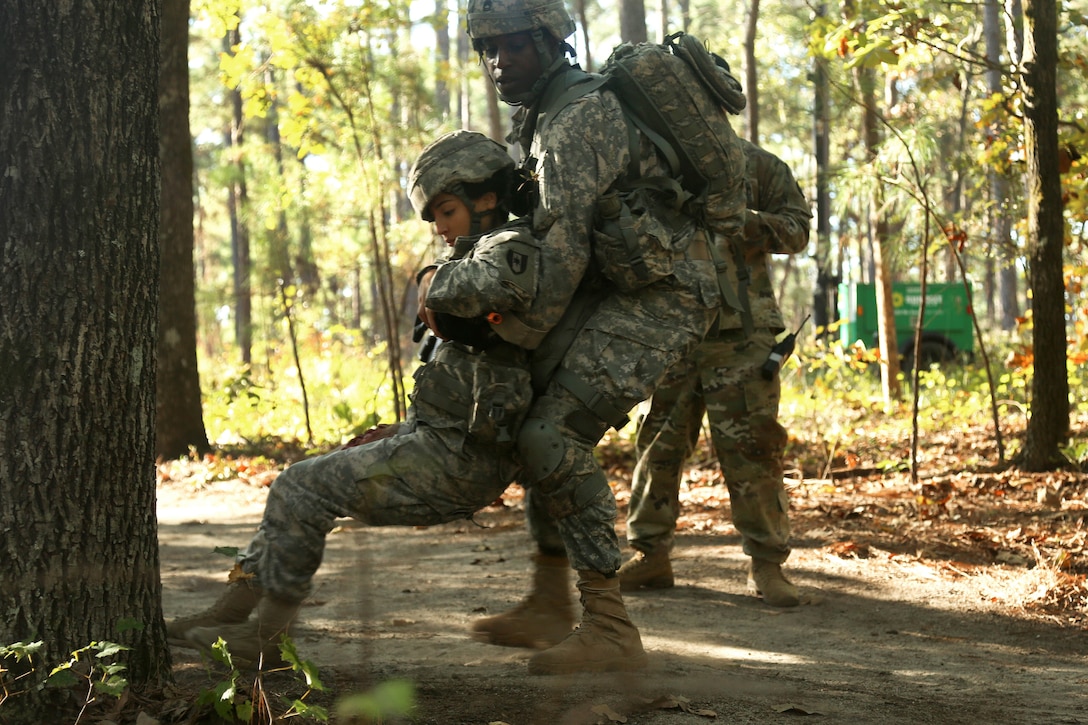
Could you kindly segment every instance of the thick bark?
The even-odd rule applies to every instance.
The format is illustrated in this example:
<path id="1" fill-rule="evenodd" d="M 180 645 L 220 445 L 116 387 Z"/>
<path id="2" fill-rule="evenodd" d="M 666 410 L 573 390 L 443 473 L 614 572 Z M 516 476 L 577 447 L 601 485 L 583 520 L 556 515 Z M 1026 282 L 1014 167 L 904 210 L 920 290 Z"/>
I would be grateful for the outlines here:
<path id="1" fill-rule="evenodd" d="M 0 154 L 6 170 L 0 177 L 0 367 L 0 614 L 0 643 L 43 641 L 42 675 L 78 648 L 103 639 L 133 647 L 120 655 L 131 683 L 142 684 L 168 679 L 170 663 L 161 611 L 154 471 L 155 357 L 158 299 L 160 169 L 158 137 L 159 3 L 148 0 L 101 0 L 92 6 L 19 0 L 0 28 Z M 5 703 L 0 718 L 9 723 L 61 722 L 57 690 L 26 693 Z M 144 628 L 120 633 L 120 620 L 140 621 Z"/>
<path id="2" fill-rule="evenodd" d="M 203 421 L 196 343 L 194 244 L 193 158 L 189 119 L 188 37 L 189 0 L 164 0 L 163 5 L 162 49 L 159 94 L 160 130 L 160 152 L 162 163 L 161 221 L 160 226 L 161 264 L 157 379 L 156 456 L 174 459 L 185 454 L 192 448 L 202 453 L 210 449 Z"/>
<path id="3" fill-rule="evenodd" d="M 1060 448 L 1069 434 L 1070 412 L 1066 352 L 1065 296 L 1063 276 L 1064 224 L 1058 163 L 1056 72 L 1057 66 L 1057 5 L 1047 0 L 1028 0 L 1024 3 L 1025 39 L 1023 86 L 1025 93 L 1025 141 L 1027 156 L 1029 260 L 1032 292 L 1034 363 L 1031 409 L 1021 463 L 1027 470 L 1049 470 L 1063 461 Z"/>

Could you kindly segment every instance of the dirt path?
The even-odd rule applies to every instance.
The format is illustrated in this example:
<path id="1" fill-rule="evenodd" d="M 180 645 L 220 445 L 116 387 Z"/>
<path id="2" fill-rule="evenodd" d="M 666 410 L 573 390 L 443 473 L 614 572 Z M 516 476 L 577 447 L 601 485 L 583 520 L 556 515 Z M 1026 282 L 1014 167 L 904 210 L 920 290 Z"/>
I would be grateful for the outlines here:
<path id="1" fill-rule="evenodd" d="M 367 529 L 348 522 L 329 537 L 326 558 L 295 638 L 301 655 L 317 665 L 331 690 L 322 703 L 397 677 L 414 681 L 419 706 L 411 722 L 441 725 L 628 723 L 659 725 L 694 725 L 701 722 L 758 723 L 794 722 L 801 718 L 822 723 L 1088 723 L 1088 637 L 1084 629 L 1032 616 L 1009 605 L 1015 590 L 1039 585 L 1025 567 L 999 564 L 979 568 L 869 547 L 844 547 L 838 532 L 801 521 L 787 571 L 803 592 L 803 605 L 791 611 L 773 610 L 744 592 L 744 558 L 727 516 L 699 517 L 695 503 L 677 541 L 677 588 L 625 597 L 652 660 L 648 671 L 622 675 L 529 677 L 525 669 L 530 652 L 475 643 L 466 633 L 473 618 L 507 609 L 525 593 L 530 543 L 514 496 L 513 506 L 482 511 L 476 521 L 424 529 Z M 168 619 L 204 606 L 213 599 L 230 561 L 211 552 L 215 546 L 244 546 L 259 519 L 266 488 L 233 480 L 195 490 L 189 484 L 163 483 L 159 489 L 164 608 Z M 180 686 L 199 689 L 211 682 L 193 652 L 173 650 Z M 268 679 L 268 688 L 297 696 L 295 681 L 278 674 Z M 696 489 L 704 499 L 715 490 Z"/>

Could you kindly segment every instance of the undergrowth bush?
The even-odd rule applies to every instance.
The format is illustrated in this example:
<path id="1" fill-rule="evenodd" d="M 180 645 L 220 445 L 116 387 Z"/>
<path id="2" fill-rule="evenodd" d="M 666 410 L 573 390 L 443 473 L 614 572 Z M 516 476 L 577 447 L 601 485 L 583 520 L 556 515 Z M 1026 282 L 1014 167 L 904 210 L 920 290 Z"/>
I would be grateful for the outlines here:
<path id="1" fill-rule="evenodd" d="M 902 373 L 902 401 L 889 407 L 883 401 L 876 351 L 859 346 L 843 346 L 839 341 L 807 340 L 784 366 L 780 418 L 793 437 L 824 453 L 819 460 L 805 460 L 805 468 L 827 469 L 840 451 L 847 447 L 866 449 L 868 443 L 899 441 L 903 450 L 909 443 L 912 431 L 913 397 L 913 373 Z M 990 380 L 980 354 L 973 359 L 919 371 L 918 398 L 918 430 L 921 441 L 937 433 L 981 429 L 993 434 L 994 407 L 1004 434 L 1022 430 L 1029 416 L 1033 368 L 1021 342 L 1013 341 L 993 346 L 989 353 L 994 391 L 991 396 Z M 1088 459 L 1088 368 L 1078 355 L 1069 355 L 1068 370 L 1073 434 L 1064 452 L 1072 464 L 1085 465 Z M 882 457 L 873 450 L 873 466 L 895 468 L 905 463 L 893 455 Z M 1006 461 L 1016 453 L 1020 440 L 1006 437 L 1003 442 Z M 968 465 L 998 462 L 982 459 L 981 454 L 963 459 Z"/>
<path id="2" fill-rule="evenodd" d="M 297 366 L 289 345 L 268 348 L 259 362 L 255 351 L 253 366 L 249 367 L 216 359 L 203 358 L 200 365 L 205 427 L 213 445 L 230 447 L 256 440 L 277 439 L 304 441 L 316 449 L 337 445 L 381 422 L 391 422 L 394 417 L 392 386 L 384 344 L 367 349 L 357 333 L 339 327 L 324 331 L 316 331 L 299 341 L 299 362 Z M 410 366 L 405 372 L 405 385 L 411 390 Z"/>
<path id="3" fill-rule="evenodd" d="M 299 340 L 299 367 L 288 346 L 269 347 L 250 368 L 213 358 L 201 360 L 204 418 L 210 442 L 222 449 L 237 448 L 253 441 L 300 441 L 306 453 L 326 450 L 381 422 L 394 421 L 392 390 L 384 346 L 367 348 L 358 333 L 339 327 L 313 332 Z M 781 420 L 793 437 L 822 452 L 818 460 L 805 461 L 805 467 L 826 468 L 844 447 L 875 447 L 878 441 L 910 441 L 913 381 L 909 371 L 902 379 L 903 398 L 898 404 L 886 408 L 882 396 L 876 351 L 811 337 L 803 340 L 782 368 Z M 993 429 L 994 403 L 1003 430 L 1022 430 L 1030 411 L 1032 364 L 1029 347 L 1019 332 L 988 342 L 994 387 L 993 398 L 981 354 L 970 360 L 921 371 L 919 378 L 919 436 L 968 428 Z M 1068 362 L 1073 434 L 1065 452 L 1072 463 L 1088 464 L 1088 435 L 1077 421 L 1088 421 L 1088 364 L 1075 345 Z M 873 450 L 874 466 L 894 468 L 903 466 L 902 455 L 891 452 L 884 456 Z M 415 358 L 410 355 L 403 382 L 410 391 Z M 625 440 L 634 435 L 634 423 L 609 437 Z M 1015 454 L 1019 440 L 1004 440 L 1006 458 Z"/>

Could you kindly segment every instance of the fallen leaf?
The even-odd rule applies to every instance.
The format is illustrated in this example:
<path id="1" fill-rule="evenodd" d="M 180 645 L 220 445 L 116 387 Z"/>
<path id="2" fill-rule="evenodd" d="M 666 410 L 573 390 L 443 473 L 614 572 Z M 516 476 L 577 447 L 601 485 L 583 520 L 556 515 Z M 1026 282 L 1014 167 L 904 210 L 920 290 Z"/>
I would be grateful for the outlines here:
<path id="1" fill-rule="evenodd" d="M 592 707 L 591 710 L 594 714 L 605 716 L 609 721 L 613 722 L 626 723 L 627 719 L 626 717 L 617 713 L 605 704 L 600 704 Z"/>

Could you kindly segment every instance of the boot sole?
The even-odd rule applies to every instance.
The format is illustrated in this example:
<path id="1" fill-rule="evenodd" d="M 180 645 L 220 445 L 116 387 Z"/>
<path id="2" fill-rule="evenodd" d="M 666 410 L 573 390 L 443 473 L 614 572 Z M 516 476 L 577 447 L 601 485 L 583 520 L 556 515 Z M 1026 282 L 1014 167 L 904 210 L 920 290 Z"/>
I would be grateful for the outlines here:
<path id="1" fill-rule="evenodd" d="M 547 649 L 556 645 L 566 636 L 553 640 L 547 640 L 543 638 L 533 641 L 521 638 L 505 637 L 501 637 L 485 631 L 472 631 L 472 638 L 476 641 L 497 646 L 527 649 L 540 650 Z"/>
<path id="2" fill-rule="evenodd" d="M 644 669 L 648 664 L 648 656 L 644 653 L 622 659 L 598 662 L 582 663 L 578 665 L 555 666 L 534 664 L 531 659 L 528 665 L 528 671 L 530 675 L 561 675 L 585 673 L 599 673 L 632 671 Z"/>

